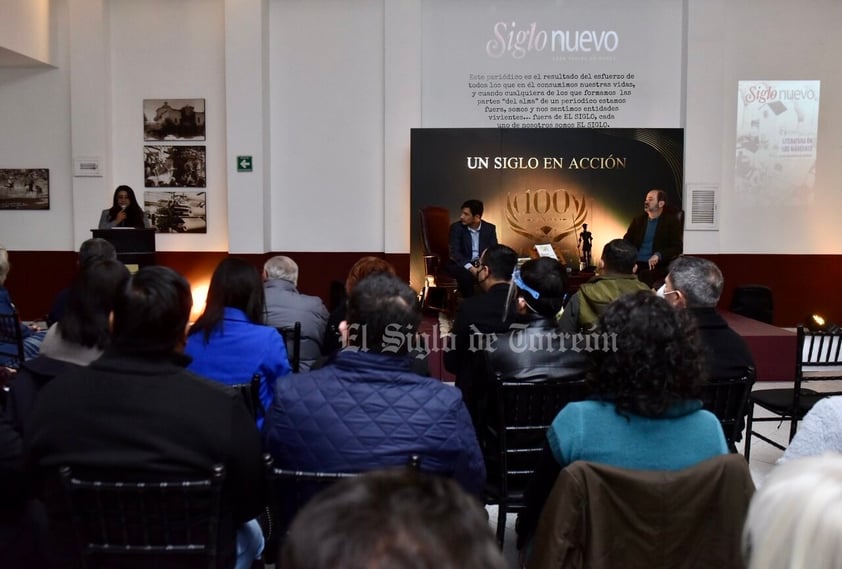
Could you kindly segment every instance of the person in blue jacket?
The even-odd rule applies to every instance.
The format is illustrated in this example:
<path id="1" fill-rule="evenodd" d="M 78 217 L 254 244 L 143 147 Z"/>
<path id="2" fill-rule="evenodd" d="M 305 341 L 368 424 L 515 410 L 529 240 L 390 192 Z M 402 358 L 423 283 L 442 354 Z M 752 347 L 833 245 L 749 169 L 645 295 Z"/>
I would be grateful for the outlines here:
<path id="1" fill-rule="evenodd" d="M 291 369 L 283 339 L 276 329 L 262 324 L 265 317 L 265 297 L 260 274 L 254 266 L 239 258 L 229 257 L 220 262 L 215 270 L 209 287 L 205 310 L 190 329 L 185 350 L 192 360 L 187 369 L 203 376 L 229 385 L 248 384 L 255 373 L 260 375 L 259 398 L 264 410 L 271 404 L 276 379 L 290 373 Z M 258 410 L 257 425 L 261 428 L 263 421 L 262 412 Z"/>

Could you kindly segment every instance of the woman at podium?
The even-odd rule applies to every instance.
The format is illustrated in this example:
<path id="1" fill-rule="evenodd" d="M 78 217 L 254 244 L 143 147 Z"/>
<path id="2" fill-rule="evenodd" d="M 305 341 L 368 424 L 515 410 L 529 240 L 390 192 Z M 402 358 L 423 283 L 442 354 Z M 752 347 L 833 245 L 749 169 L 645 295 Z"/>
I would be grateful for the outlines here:
<path id="1" fill-rule="evenodd" d="M 121 185 L 116 188 L 113 198 L 113 204 L 111 208 L 103 210 L 101 216 L 99 223 L 98 229 L 127 228 L 143 229 L 151 227 L 150 223 L 143 210 L 139 205 L 136 199 L 133 189 L 126 185 Z"/>

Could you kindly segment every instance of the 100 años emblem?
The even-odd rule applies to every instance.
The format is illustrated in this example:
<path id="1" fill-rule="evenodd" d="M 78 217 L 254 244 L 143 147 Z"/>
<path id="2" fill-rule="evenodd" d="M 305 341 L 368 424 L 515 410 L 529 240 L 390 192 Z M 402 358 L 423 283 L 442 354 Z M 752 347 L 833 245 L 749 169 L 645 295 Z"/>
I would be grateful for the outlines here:
<path id="1" fill-rule="evenodd" d="M 578 227 L 586 221 L 588 211 L 584 197 L 578 197 L 563 189 L 551 190 L 539 189 L 507 194 L 506 221 L 512 231 L 537 243 L 557 243 L 569 235 L 575 235 Z"/>

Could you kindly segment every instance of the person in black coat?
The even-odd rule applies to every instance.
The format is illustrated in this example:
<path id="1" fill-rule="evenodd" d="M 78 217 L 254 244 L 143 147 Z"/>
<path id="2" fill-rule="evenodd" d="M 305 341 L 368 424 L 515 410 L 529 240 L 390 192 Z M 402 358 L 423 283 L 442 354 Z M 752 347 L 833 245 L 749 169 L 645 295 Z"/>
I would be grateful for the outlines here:
<path id="1" fill-rule="evenodd" d="M 461 207 L 460 220 L 452 224 L 449 231 L 449 252 L 450 258 L 444 269 L 457 280 L 459 291 L 464 299 L 474 295 L 474 287 L 478 274 L 478 261 L 481 253 L 486 249 L 498 243 L 495 225 L 481 220 L 484 209 L 482 201 L 472 199 L 464 202 Z"/>
<path id="2" fill-rule="evenodd" d="M 653 189 L 647 193 L 644 204 L 644 212 L 633 219 L 623 239 L 630 242 L 638 249 L 637 266 L 638 279 L 651 287 L 662 283 L 672 260 L 683 253 L 683 224 L 676 210 L 666 207 L 666 194 L 663 190 Z"/>
<path id="3" fill-rule="evenodd" d="M 478 403 L 484 399 L 484 363 L 481 352 L 484 346 L 478 341 L 479 335 L 498 334 L 508 331 L 514 311 L 508 304 L 509 285 L 513 271 L 517 263 L 517 253 L 509 247 L 497 244 L 486 249 L 480 259 L 477 275 L 478 283 L 486 293 L 463 300 L 459 307 L 452 327 L 453 343 L 452 348 L 445 352 L 443 360 L 446 369 L 455 375 L 455 384 L 462 392 L 463 398 L 476 426 L 479 420 L 478 414 Z"/>

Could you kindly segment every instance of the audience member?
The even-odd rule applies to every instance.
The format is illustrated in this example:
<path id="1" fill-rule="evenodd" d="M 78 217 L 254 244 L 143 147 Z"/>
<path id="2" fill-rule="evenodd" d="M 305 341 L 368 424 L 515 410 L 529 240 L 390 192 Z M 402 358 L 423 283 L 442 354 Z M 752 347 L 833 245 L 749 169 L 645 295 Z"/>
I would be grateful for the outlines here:
<path id="1" fill-rule="evenodd" d="M 129 278 L 129 272 L 123 264 L 115 260 L 105 260 L 86 264 L 77 275 L 70 289 L 66 310 L 61 322 L 50 327 L 42 344 L 39 356 L 24 363 L 11 386 L 5 415 L 18 431 L 22 432 L 36 398 L 41 389 L 55 377 L 80 366 L 86 366 L 101 356 L 110 341 L 109 317 Z"/>
<path id="2" fill-rule="evenodd" d="M 77 259 L 77 269 L 81 270 L 88 265 L 96 261 L 109 260 L 117 260 L 117 255 L 114 246 L 106 240 L 101 238 L 92 238 L 83 242 L 80 247 Z M 52 306 L 46 318 L 46 322 L 48 327 L 60 320 L 63 315 L 66 308 L 70 291 L 70 286 L 59 292 L 54 299 Z"/>
<path id="3" fill-rule="evenodd" d="M 17 310 L 6 287 L 5 283 L 11 268 L 8 257 L 8 251 L 0 245 L 0 314 L 12 314 Z M 37 356 L 42 341 L 47 331 L 19 323 L 20 328 L 23 338 L 24 357 L 27 361 Z M 0 342 L 0 366 L 17 367 L 17 363 L 4 354 L 17 354 L 17 346 L 10 343 Z"/>
<path id="4" fill-rule="evenodd" d="M 512 280 L 511 297 L 517 313 L 517 322 L 507 334 L 497 337 L 488 350 L 488 363 L 491 370 L 507 380 L 528 380 L 556 378 L 581 379 L 590 366 L 589 360 L 581 349 L 573 349 L 576 339 L 560 333 L 554 316 L 560 311 L 566 290 L 567 278 L 565 269 L 554 259 L 543 257 L 525 262 L 520 268 L 515 270 Z"/>
<path id="5" fill-rule="evenodd" d="M 263 271 L 264 291 L 266 300 L 267 324 L 276 328 L 292 327 L 295 322 L 301 322 L 300 371 L 307 371 L 322 354 L 322 342 L 326 328 L 329 313 L 319 297 L 301 294 L 297 289 L 299 271 L 298 266 L 293 260 L 285 256 L 275 256 L 266 261 Z"/>
<path id="6" fill-rule="evenodd" d="M 462 392 L 463 398 L 476 424 L 478 420 L 478 404 L 483 398 L 482 373 L 484 372 L 483 345 L 476 342 L 477 334 L 503 333 L 509 329 L 514 311 L 508 302 L 509 284 L 517 262 L 517 253 L 506 245 L 497 244 L 486 249 L 481 256 L 477 277 L 480 287 L 484 290 L 484 294 L 465 299 L 458 308 L 451 332 L 453 336 L 453 348 L 443 353 L 443 362 L 447 370 L 455 374 L 455 384 Z"/>
<path id="7" fill-rule="evenodd" d="M 485 467 L 470 418 L 459 391 L 437 380 L 412 374 L 410 358 L 406 355 L 410 342 L 414 341 L 420 317 L 414 291 L 393 274 L 377 273 L 364 278 L 350 292 L 347 321 L 341 326 L 350 347 L 340 350 L 323 368 L 298 375 L 295 380 L 278 383 L 263 433 L 265 448 L 274 456 L 277 466 L 290 469 L 325 471 L 360 471 L 405 464 L 411 453 L 420 454 L 425 470 L 450 475 L 472 494 L 479 495 L 485 480 Z"/>
<path id="8" fill-rule="evenodd" d="M 775 468 L 755 494 L 751 502 L 743 533 L 743 551 L 748 569 L 837 569 L 842 566 L 842 467 L 842 456 L 833 452 L 824 455 L 794 460 Z"/>
<path id="9" fill-rule="evenodd" d="M 262 548 L 261 530 L 253 519 L 264 505 L 260 440 L 253 420 L 239 394 L 182 368 L 187 359 L 181 353 L 192 302 L 189 284 L 182 276 L 163 266 L 144 267 L 133 276 L 114 306 L 112 341 L 100 359 L 58 377 L 41 390 L 25 433 L 25 449 L 42 477 L 51 478 L 60 465 L 106 475 L 169 477 L 205 476 L 217 462 L 227 469 L 222 493 L 223 511 L 219 527 L 218 567 L 233 567 L 235 552 L 235 528 L 239 527 L 237 544 L 254 544 L 243 550 L 238 567 L 249 567 Z M 51 535 L 59 553 L 74 555 L 68 548 L 72 533 L 63 501 L 49 502 Z"/>
<path id="10" fill-rule="evenodd" d="M 782 457 L 777 460 L 778 464 L 799 458 L 819 455 L 828 452 L 842 453 L 842 396 L 833 396 L 821 399 L 817 401 L 801 422 L 795 436 L 790 442 Z"/>
<path id="11" fill-rule="evenodd" d="M 355 262 L 348 273 L 345 283 L 345 295 L 330 314 L 322 346 L 324 355 L 330 355 L 342 347 L 339 326 L 346 319 L 347 309 L 347 299 L 353 289 L 360 280 L 373 273 L 385 273 L 395 275 L 396 273 L 394 266 L 384 259 L 372 256 L 365 256 Z"/>
<path id="12" fill-rule="evenodd" d="M 280 565 L 285 569 L 502 569 L 507 566 L 487 522 L 487 515 L 475 498 L 468 496 L 453 481 L 400 469 L 388 471 L 377 471 L 341 481 L 314 498 L 300 513 L 293 524 L 282 551 Z"/>
<path id="13" fill-rule="evenodd" d="M 694 323 L 685 312 L 673 310 L 664 300 L 649 292 L 643 291 L 620 297 L 602 314 L 594 332 L 603 344 L 589 351 L 595 366 L 589 376 L 596 399 L 569 403 L 561 410 L 548 431 L 545 450 L 526 492 L 527 508 L 518 519 L 518 547 L 523 548 L 531 537 L 541 510 L 562 467 L 579 459 L 623 468 L 651 470 L 680 470 L 728 451 L 720 423 L 712 413 L 702 409 L 702 402 L 694 398 L 694 386 L 702 372 L 702 358 Z"/>
<path id="14" fill-rule="evenodd" d="M 614 239 L 604 246 L 598 268 L 598 274 L 585 283 L 581 285 L 577 293 L 570 298 L 559 321 L 559 327 L 562 332 L 573 333 L 590 329 L 611 302 L 623 295 L 650 288 L 639 280 L 635 274 L 637 251 L 631 243 L 622 239 Z"/>
<path id="15" fill-rule="evenodd" d="M 663 190 L 653 189 L 647 193 L 644 204 L 644 212 L 632 220 L 624 237 L 628 241 L 637 249 L 637 274 L 641 281 L 651 287 L 660 286 L 672 260 L 683 253 L 683 224 L 676 212 L 666 206 L 666 194 Z"/>
<path id="16" fill-rule="evenodd" d="M 277 378 L 288 375 L 291 371 L 283 338 L 276 329 L 263 324 L 265 313 L 264 291 L 260 275 L 256 268 L 242 259 L 228 257 L 220 262 L 212 276 L 204 312 L 190 328 L 185 351 L 192 359 L 188 369 L 205 377 L 230 385 L 247 384 L 256 373 L 260 375 L 259 399 L 264 409 L 269 407 Z M 258 409 L 258 429 L 263 425 L 263 412 Z"/>
<path id="17" fill-rule="evenodd" d="M 449 231 L 449 252 L 450 258 L 444 267 L 447 272 L 456 279 L 459 291 L 464 299 L 474 295 L 474 287 L 478 273 L 478 261 L 482 252 L 488 248 L 498 243 L 496 231 L 496 226 L 482 219 L 484 204 L 475 198 L 464 202 L 461 207 L 460 219 L 452 224 Z"/>
<path id="18" fill-rule="evenodd" d="M 683 256 L 673 261 L 665 281 L 664 296 L 670 304 L 676 307 L 687 309 L 696 321 L 708 377 L 712 381 L 731 379 L 743 376 L 749 366 L 754 367 L 754 359 L 744 339 L 732 329 L 728 325 L 716 309 L 724 284 L 724 278 L 718 267 L 711 261 L 699 257 Z"/>

